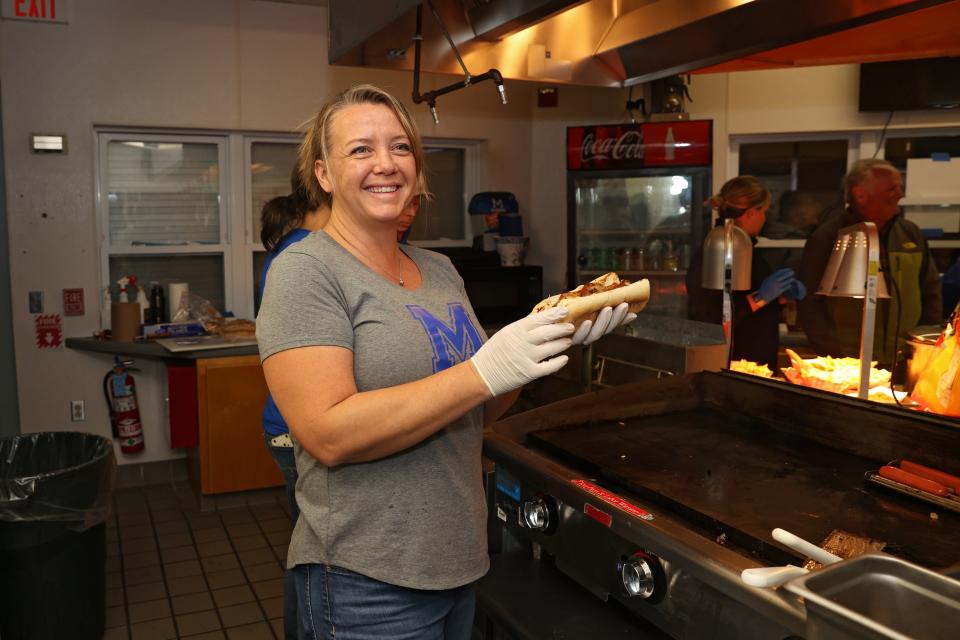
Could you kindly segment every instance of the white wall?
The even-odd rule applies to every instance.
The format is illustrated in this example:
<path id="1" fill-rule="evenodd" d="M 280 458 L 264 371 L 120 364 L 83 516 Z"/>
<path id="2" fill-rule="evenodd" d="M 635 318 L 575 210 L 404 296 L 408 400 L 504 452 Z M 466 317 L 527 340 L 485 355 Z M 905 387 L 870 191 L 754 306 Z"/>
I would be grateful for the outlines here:
<path id="1" fill-rule="evenodd" d="M 728 130 L 731 135 L 764 133 L 881 130 L 888 113 L 862 113 L 858 111 L 859 65 L 837 65 L 832 66 L 770 71 L 741 72 L 729 74 L 729 115 Z M 889 129 L 949 126 L 960 125 L 960 113 L 953 111 L 914 111 L 895 113 Z"/>
<path id="2" fill-rule="evenodd" d="M 46 313 L 59 313 L 61 288 L 83 287 L 86 297 L 86 315 L 63 319 L 66 336 L 90 336 L 98 327 L 99 281 L 95 215 L 94 125 L 111 125 L 289 132 L 313 114 L 327 95 L 358 81 L 374 82 L 404 98 L 412 92 L 412 74 L 327 66 L 326 61 L 326 8 L 253 0 L 96 0 L 74 3 L 70 25 L 0 21 L 0 48 L 14 331 L 21 425 L 23 432 L 76 429 L 109 435 L 108 420 L 100 384 L 111 363 L 108 356 L 67 350 L 38 350 L 33 343 L 33 318 L 27 310 L 27 291 L 44 291 Z M 410 105 L 425 136 L 486 139 L 486 187 L 514 191 L 536 237 L 534 255 L 563 277 L 562 244 L 553 245 L 552 232 L 563 227 L 565 209 L 562 147 L 537 141 L 529 123 L 535 104 L 535 86 L 510 81 L 508 106 L 500 105 L 492 85 L 482 84 L 440 99 L 441 124 L 435 125 L 425 107 Z M 132 457 L 120 456 L 121 462 L 148 462 L 182 455 L 167 446 L 164 377 L 161 364 L 138 360 L 143 373 L 136 376 L 147 441 L 147 453 Z M 604 121 L 613 112 L 598 105 L 614 92 L 575 89 L 577 107 L 564 112 L 585 121 Z M 32 132 L 66 133 L 70 151 L 62 156 L 30 154 L 27 136 Z M 86 400 L 87 422 L 69 422 L 70 399 Z M 452 78 L 426 76 L 422 91 L 449 83 Z"/>

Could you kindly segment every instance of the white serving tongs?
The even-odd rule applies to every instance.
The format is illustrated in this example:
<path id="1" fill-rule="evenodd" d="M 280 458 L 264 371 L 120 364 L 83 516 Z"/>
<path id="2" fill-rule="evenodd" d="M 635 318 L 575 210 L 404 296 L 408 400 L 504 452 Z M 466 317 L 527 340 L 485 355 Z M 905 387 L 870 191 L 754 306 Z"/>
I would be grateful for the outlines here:
<path id="1" fill-rule="evenodd" d="M 834 564 L 844 559 L 787 531 L 776 527 L 772 532 L 772 536 L 775 540 L 808 557 L 824 565 Z"/>
<path id="2" fill-rule="evenodd" d="M 763 588 L 780 586 L 792 579 L 808 573 L 808 569 L 793 565 L 784 565 L 786 566 L 763 567 L 751 568 L 743 570 L 741 574 L 741 579 L 747 584 L 754 587 Z"/>
<path id="3" fill-rule="evenodd" d="M 793 565 L 785 565 L 785 566 L 752 568 L 743 570 L 741 574 L 742 580 L 748 585 L 762 588 L 779 586 L 792 579 L 808 573 L 807 569 Z M 783 529 L 777 528 L 772 531 L 772 537 L 779 542 L 824 565 L 836 563 L 843 559 Z"/>

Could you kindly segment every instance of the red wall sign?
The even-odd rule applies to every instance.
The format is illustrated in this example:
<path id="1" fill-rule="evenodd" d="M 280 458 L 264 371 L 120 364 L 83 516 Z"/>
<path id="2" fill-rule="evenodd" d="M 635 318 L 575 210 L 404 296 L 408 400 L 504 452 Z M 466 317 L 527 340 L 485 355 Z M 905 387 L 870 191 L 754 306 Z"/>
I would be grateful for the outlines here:
<path id="1" fill-rule="evenodd" d="M 710 166 L 712 162 L 712 120 L 695 120 L 634 124 L 600 125 L 581 127 L 568 127 L 567 132 L 567 169 L 572 170 L 611 169 L 639 169 L 651 167 L 694 166 Z"/>
<path id="2" fill-rule="evenodd" d="M 58 348 L 62 346 L 62 322 L 60 314 L 49 314 L 35 316 L 35 324 L 36 344 L 39 349 L 50 348 Z"/>
<path id="3" fill-rule="evenodd" d="M 71 0 L 2 0 L 2 16 L 7 19 L 14 19 L 58 23 L 67 23 Z"/>
<path id="4" fill-rule="evenodd" d="M 85 311 L 84 304 L 84 290 L 80 288 L 62 290 L 63 298 L 63 312 L 65 316 L 78 316 L 83 315 Z"/>

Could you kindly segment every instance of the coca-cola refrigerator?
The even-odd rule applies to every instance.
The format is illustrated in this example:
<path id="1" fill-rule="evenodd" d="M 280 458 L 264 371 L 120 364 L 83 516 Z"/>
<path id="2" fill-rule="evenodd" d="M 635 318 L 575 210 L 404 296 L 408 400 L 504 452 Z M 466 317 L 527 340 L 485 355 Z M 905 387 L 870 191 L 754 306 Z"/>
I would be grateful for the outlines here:
<path id="1" fill-rule="evenodd" d="M 712 120 L 696 120 L 573 127 L 567 129 L 568 207 L 568 281 L 571 288 L 612 270 L 629 280 L 650 279 L 651 299 L 644 313 L 680 317 L 686 316 L 686 290 L 684 278 L 692 256 L 698 250 L 709 226 L 710 210 L 702 204 L 710 196 L 712 152 Z"/>

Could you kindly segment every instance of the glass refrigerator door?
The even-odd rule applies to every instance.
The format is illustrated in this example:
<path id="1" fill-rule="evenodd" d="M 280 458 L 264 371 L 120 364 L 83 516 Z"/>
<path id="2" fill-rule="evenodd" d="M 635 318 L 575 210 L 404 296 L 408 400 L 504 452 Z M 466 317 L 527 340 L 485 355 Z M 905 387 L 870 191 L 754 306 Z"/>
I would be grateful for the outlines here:
<path id="1" fill-rule="evenodd" d="M 622 277 L 632 280 L 649 278 L 651 286 L 651 299 L 646 311 L 661 315 L 686 316 L 686 292 L 684 278 L 693 249 L 691 220 L 694 214 L 693 189 L 694 176 L 678 174 L 672 175 L 613 177 L 575 177 L 573 184 L 576 219 L 576 241 L 577 282 L 586 282 L 606 272 L 615 271 Z"/>

